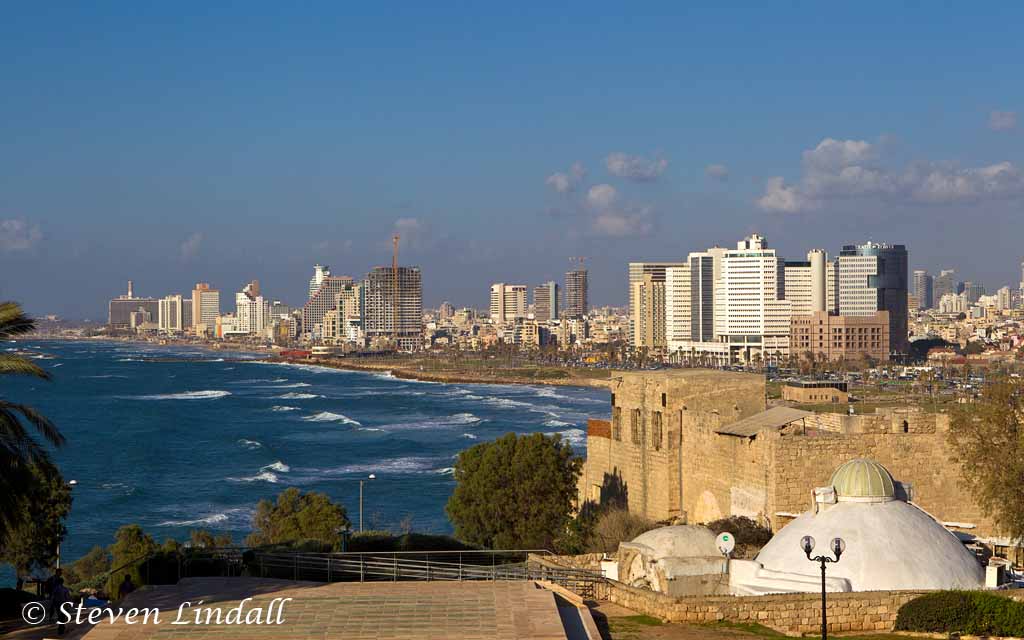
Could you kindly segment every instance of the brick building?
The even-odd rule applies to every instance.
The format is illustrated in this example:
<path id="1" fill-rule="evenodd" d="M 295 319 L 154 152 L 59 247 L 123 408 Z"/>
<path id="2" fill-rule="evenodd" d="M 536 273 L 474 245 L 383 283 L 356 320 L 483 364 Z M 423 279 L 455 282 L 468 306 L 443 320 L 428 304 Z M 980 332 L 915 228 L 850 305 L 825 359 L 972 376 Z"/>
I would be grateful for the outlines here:
<path id="1" fill-rule="evenodd" d="M 888 311 L 879 311 L 867 316 L 852 316 L 834 315 L 824 311 L 819 311 L 808 315 L 794 315 L 791 319 L 790 342 L 790 353 L 803 358 L 809 352 L 816 359 L 834 361 L 842 359 L 851 360 L 868 357 L 881 361 L 889 360 L 890 342 Z"/>

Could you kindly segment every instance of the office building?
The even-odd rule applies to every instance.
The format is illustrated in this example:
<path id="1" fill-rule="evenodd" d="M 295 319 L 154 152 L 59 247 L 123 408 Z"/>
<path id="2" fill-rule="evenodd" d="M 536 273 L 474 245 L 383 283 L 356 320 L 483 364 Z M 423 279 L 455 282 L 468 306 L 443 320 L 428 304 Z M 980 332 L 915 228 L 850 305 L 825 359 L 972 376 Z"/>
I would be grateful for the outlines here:
<path id="1" fill-rule="evenodd" d="M 651 275 L 650 281 L 653 285 L 659 283 L 664 285 L 666 277 L 666 270 L 671 267 L 677 267 L 686 264 L 682 262 L 630 262 L 628 274 L 629 294 L 629 337 L 631 345 L 640 346 L 636 341 L 638 334 L 634 321 L 638 316 L 635 310 L 637 302 L 634 297 L 638 290 L 633 286 L 644 281 L 644 275 Z"/>
<path id="2" fill-rule="evenodd" d="M 448 301 L 443 301 L 439 307 L 438 312 L 438 316 L 440 320 L 448 320 L 452 318 L 455 312 L 454 306 Z"/>
<path id="3" fill-rule="evenodd" d="M 887 311 L 882 310 L 869 315 L 835 315 L 821 310 L 809 315 L 793 315 L 791 329 L 791 352 L 795 355 L 815 361 L 823 359 L 829 361 L 867 359 L 886 362 L 889 358 L 889 335 L 890 323 Z"/>
<path id="4" fill-rule="evenodd" d="M 925 270 L 915 270 L 913 273 L 913 292 L 917 305 L 917 309 L 931 309 L 934 305 L 933 295 L 934 289 L 934 278 Z"/>
<path id="5" fill-rule="evenodd" d="M 947 294 L 959 294 L 962 290 L 961 285 L 956 279 L 956 271 L 952 269 L 941 270 L 939 275 L 933 278 L 933 290 L 932 297 L 933 305 L 937 307 L 942 298 Z"/>
<path id="6" fill-rule="evenodd" d="M 653 273 L 646 273 L 641 276 L 640 280 L 632 284 L 630 297 L 633 302 L 631 309 L 631 325 L 633 329 L 633 338 L 632 343 L 634 347 L 652 350 L 663 350 L 667 347 L 665 328 L 666 311 L 665 302 L 665 280 L 656 281 Z"/>
<path id="7" fill-rule="evenodd" d="M 364 287 L 362 283 L 354 283 L 344 286 L 337 296 L 335 306 L 324 314 L 322 336 L 324 342 L 330 344 L 349 343 L 360 347 L 365 346 L 365 333 L 363 329 L 365 300 L 364 293 Z"/>
<path id="8" fill-rule="evenodd" d="M 149 318 L 157 318 L 159 314 L 159 301 L 153 298 L 138 298 L 134 296 L 133 282 L 129 280 L 127 294 L 110 300 L 108 304 L 108 326 L 112 329 L 132 329 L 131 314 L 134 312 L 143 311 L 147 313 Z"/>
<path id="9" fill-rule="evenodd" d="M 908 348 L 908 254 L 905 245 L 895 245 L 870 242 L 860 245 L 847 245 L 843 247 L 838 258 L 839 306 L 839 316 L 872 316 L 879 311 L 888 311 L 890 326 L 889 333 L 890 351 L 906 353 Z"/>
<path id="10" fill-rule="evenodd" d="M 784 275 L 784 296 L 791 304 L 793 315 L 805 315 L 820 311 L 835 311 L 834 287 L 829 287 L 829 282 L 834 280 L 834 263 L 828 261 L 826 252 L 818 248 L 808 252 L 806 261 L 786 261 Z"/>
<path id="11" fill-rule="evenodd" d="M 968 304 L 975 304 L 986 292 L 985 288 L 982 284 L 969 281 L 963 283 L 962 292 L 966 294 Z"/>
<path id="12" fill-rule="evenodd" d="M 511 323 L 517 318 L 525 317 L 527 313 L 527 287 L 523 285 L 513 285 L 502 283 L 494 283 L 490 289 L 490 316 L 492 323 L 499 324 Z"/>
<path id="13" fill-rule="evenodd" d="M 559 310 L 559 288 L 556 282 L 550 281 L 534 288 L 534 318 L 540 322 L 549 322 L 558 319 L 560 315 Z"/>
<path id="14" fill-rule="evenodd" d="M 322 337 L 322 323 L 325 313 L 336 306 L 338 296 L 344 288 L 353 285 L 352 277 L 324 275 L 320 280 L 317 290 L 313 294 L 304 306 L 302 316 L 302 333 L 307 334 L 314 340 Z"/>
<path id="15" fill-rule="evenodd" d="M 364 326 L 367 340 L 392 344 L 399 350 L 408 351 L 418 350 L 422 344 L 422 276 L 419 267 L 398 267 L 396 272 L 390 267 L 376 267 L 368 273 L 364 285 L 365 293 Z"/>
<path id="16" fill-rule="evenodd" d="M 208 283 L 197 283 L 192 292 L 192 325 L 196 333 L 211 333 L 215 331 L 217 324 L 217 319 L 220 315 L 220 304 L 219 291 L 211 288 Z"/>
<path id="17" fill-rule="evenodd" d="M 665 322 L 666 348 L 671 354 L 688 348 L 692 339 L 691 322 L 691 284 L 690 265 L 684 265 L 666 268 L 665 293 Z"/>
<path id="18" fill-rule="evenodd" d="M 580 268 L 566 272 L 565 277 L 565 305 L 563 315 L 571 317 L 585 316 L 589 310 L 588 301 L 588 270 Z"/>

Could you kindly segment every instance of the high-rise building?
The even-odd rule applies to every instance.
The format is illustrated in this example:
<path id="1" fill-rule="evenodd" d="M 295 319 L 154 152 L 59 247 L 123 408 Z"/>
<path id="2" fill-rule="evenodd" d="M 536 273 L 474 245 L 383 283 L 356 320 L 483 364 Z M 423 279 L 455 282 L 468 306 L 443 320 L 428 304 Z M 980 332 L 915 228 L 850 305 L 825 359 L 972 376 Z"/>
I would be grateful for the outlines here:
<path id="1" fill-rule="evenodd" d="M 940 275 L 933 277 L 933 291 L 932 296 L 933 306 L 937 307 L 940 300 L 947 294 L 958 294 L 960 291 L 956 277 L 956 271 L 952 269 L 940 270 Z"/>
<path id="2" fill-rule="evenodd" d="M 931 309 L 934 304 L 933 296 L 934 288 L 934 278 L 925 270 L 914 270 L 913 275 L 913 289 L 915 298 L 919 309 Z"/>
<path id="3" fill-rule="evenodd" d="M 318 264 L 314 264 L 314 274 L 311 279 L 309 285 L 308 298 L 312 298 L 319 289 L 324 279 L 331 275 L 330 268 L 331 267 Z"/>
<path id="4" fill-rule="evenodd" d="M 253 280 L 244 287 L 242 291 L 236 294 L 236 307 L 237 329 L 238 333 L 250 335 L 267 335 L 267 331 L 271 326 L 271 317 L 272 313 L 270 301 L 265 299 L 261 294 L 258 280 Z"/>
<path id="5" fill-rule="evenodd" d="M 669 352 L 677 352 L 688 348 L 692 339 L 691 324 L 691 282 L 690 265 L 682 265 L 666 269 L 665 291 L 666 339 L 666 346 Z"/>
<path id="6" fill-rule="evenodd" d="M 353 284 L 352 278 L 347 276 L 337 276 L 325 275 L 320 281 L 318 288 L 303 307 L 302 322 L 302 333 L 311 335 L 315 338 L 322 336 L 322 323 L 325 313 L 336 306 L 338 295 L 345 287 Z"/>
<path id="7" fill-rule="evenodd" d="M 439 307 L 438 311 L 438 315 L 440 320 L 446 320 L 451 319 L 455 312 L 454 306 L 448 301 L 443 301 Z"/>
<path id="8" fill-rule="evenodd" d="M 982 284 L 969 281 L 963 283 L 963 291 L 966 295 L 968 304 L 973 304 L 977 303 L 980 297 L 986 294 L 985 288 Z"/>
<path id="9" fill-rule="evenodd" d="M 502 324 L 513 322 L 517 318 L 525 317 L 527 313 L 527 285 L 513 285 L 502 283 L 494 283 L 490 289 L 490 316 L 493 323 Z"/>
<path id="10" fill-rule="evenodd" d="M 191 301 L 178 294 L 167 296 L 159 300 L 158 323 L 158 328 L 160 332 L 171 334 L 182 332 L 186 328 L 191 326 L 190 319 L 190 310 L 185 308 L 191 306 Z"/>
<path id="11" fill-rule="evenodd" d="M 997 304 L 997 309 L 1001 311 L 1004 310 L 1008 310 L 1013 308 L 1013 298 L 1011 289 L 1007 285 L 998 290 L 996 294 Z"/>
<path id="12" fill-rule="evenodd" d="M 534 316 L 537 321 L 542 322 L 548 322 L 560 318 L 558 303 L 559 288 L 556 282 L 550 281 L 534 288 Z"/>
<path id="13" fill-rule="evenodd" d="M 889 327 L 890 351 L 906 353 L 908 346 L 908 253 L 905 245 L 894 245 L 869 242 L 861 245 L 847 245 L 843 247 L 838 258 L 839 314 L 849 316 L 867 316 L 879 311 L 889 311 Z"/>
<path id="14" fill-rule="evenodd" d="M 834 274 L 834 265 L 827 260 L 827 254 L 822 249 L 815 249 L 808 252 L 806 261 L 786 261 L 784 273 L 784 297 L 791 303 L 792 315 L 805 315 L 820 311 L 827 311 L 834 307 L 834 300 L 830 300 L 829 276 Z"/>
<path id="15" fill-rule="evenodd" d="M 192 292 L 192 326 L 198 332 L 201 328 L 208 333 L 213 333 L 217 324 L 217 319 L 220 315 L 220 306 L 219 291 L 211 288 L 208 283 L 197 283 Z"/>
<path id="16" fill-rule="evenodd" d="M 585 268 L 567 271 L 565 277 L 565 306 L 562 315 L 570 317 L 577 317 L 586 315 L 589 310 L 588 301 L 588 272 Z"/>
<path id="17" fill-rule="evenodd" d="M 336 305 L 324 314 L 322 322 L 322 337 L 325 343 L 347 343 L 363 346 L 365 339 L 365 333 L 363 329 L 365 300 L 364 295 L 364 287 L 362 283 L 353 283 L 343 286 L 336 298 Z"/>
<path id="18" fill-rule="evenodd" d="M 663 276 L 660 281 L 656 281 L 654 273 L 644 273 L 639 281 L 632 283 L 630 297 L 633 302 L 631 309 L 631 325 L 633 329 L 632 343 L 634 347 L 652 349 L 663 349 L 667 347 L 665 328 L 666 311 L 665 302 L 665 296 L 666 284 Z"/>
<path id="19" fill-rule="evenodd" d="M 644 275 L 651 275 L 650 282 L 665 284 L 666 270 L 671 267 L 684 266 L 685 262 L 630 262 L 628 274 L 629 290 L 629 335 L 630 343 L 634 346 L 643 346 L 636 343 L 637 329 L 634 325 L 634 319 L 638 317 L 635 308 L 637 303 L 634 297 L 637 291 L 644 291 L 633 286 L 644 281 Z"/>
<path id="20" fill-rule="evenodd" d="M 737 243 L 736 250 L 726 251 L 721 262 L 721 275 L 715 289 L 715 312 L 714 319 L 716 340 L 729 344 L 730 359 L 746 362 L 759 355 L 764 361 L 776 360 L 789 354 L 791 303 L 784 298 L 784 262 L 759 234 L 754 234 Z"/>
<path id="21" fill-rule="evenodd" d="M 135 328 L 132 323 L 132 314 L 136 312 L 145 312 L 139 318 L 147 317 L 153 319 L 159 316 L 159 301 L 154 298 L 134 297 L 133 282 L 129 280 L 127 294 L 110 300 L 108 304 L 108 326 L 112 329 L 131 329 Z"/>
<path id="22" fill-rule="evenodd" d="M 364 316 L 365 320 L 364 328 L 367 338 L 372 341 L 393 340 L 396 348 L 405 351 L 418 350 L 422 344 L 422 276 L 419 267 L 398 267 L 396 272 L 390 266 L 372 268 L 364 282 L 365 296 Z"/>

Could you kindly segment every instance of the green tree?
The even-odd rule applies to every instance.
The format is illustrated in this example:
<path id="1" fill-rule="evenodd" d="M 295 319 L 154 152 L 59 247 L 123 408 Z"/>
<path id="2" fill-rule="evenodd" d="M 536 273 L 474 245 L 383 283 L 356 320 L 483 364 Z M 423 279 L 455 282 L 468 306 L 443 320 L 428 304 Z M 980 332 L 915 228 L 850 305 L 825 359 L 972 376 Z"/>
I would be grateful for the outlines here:
<path id="1" fill-rule="evenodd" d="M 204 529 L 190 530 L 190 542 L 193 548 L 204 548 L 213 549 L 232 546 L 233 542 L 230 534 L 215 535 L 209 531 Z"/>
<path id="2" fill-rule="evenodd" d="M 31 427 L 40 434 L 45 441 L 54 446 L 63 446 L 64 439 L 53 423 L 30 406 L 0 399 L 0 540 L 4 540 L 9 529 L 17 525 L 25 513 L 24 506 L 40 473 L 48 477 L 57 473 L 45 447 L 38 443 L 25 426 Z M 0 340 L 8 340 L 34 331 L 34 321 L 25 315 L 17 304 L 12 302 L 0 302 Z M 10 353 L 0 353 L 0 375 L 23 375 L 45 380 L 51 380 L 49 373 L 26 358 Z"/>
<path id="3" fill-rule="evenodd" d="M 154 539 L 143 531 L 139 525 L 132 524 L 120 527 L 115 534 L 115 542 L 110 546 L 111 564 L 115 571 L 107 580 L 107 591 L 112 596 L 116 595 L 125 574 L 130 575 L 136 587 L 145 583 L 143 570 L 144 560 L 157 551 L 158 546 Z"/>
<path id="4" fill-rule="evenodd" d="M 948 437 L 953 453 L 953 459 L 962 465 L 962 480 L 971 490 L 981 505 L 993 518 L 998 528 L 1011 539 L 1020 539 L 1024 534 L 1024 383 L 1019 379 L 1001 379 L 985 386 L 976 402 L 959 405 L 952 410 Z"/>
<path id="5" fill-rule="evenodd" d="M 44 469 L 37 465 L 31 468 L 31 478 L 20 501 L 19 513 L 13 514 L 12 523 L 0 545 L 0 561 L 12 565 L 16 573 L 19 589 L 23 578 L 36 568 L 47 568 L 53 565 L 57 555 L 57 550 L 66 533 L 64 521 L 70 511 L 72 501 L 70 488 L 54 468 Z"/>
<path id="6" fill-rule="evenodd" d="M 464 541 L 490 548 L 553 548 L 558 540 L 567 533 L 577 494 L 576 482 L 581 472 L 582 461 L 558 435 L 548 436 L 538 433 L 522 436 L 510 433 L 492 442 L 479 444 L 460 453 L 455 466 L 456 487 L 445 508 L 455 528 L 455 536 Z"/>
<path id="7" fill-rule="evenodd" d="M 309 540 L 314 540 L 333 549 L 340 549 L 341 532 L 351 526 L 344 506 L 333 503 L 325 494 L 317 492 L 302 493 L 295 487 L 287 489 L 278 496 L 276 503 L 266 500 L 260 500 L 253 520 L 254 530 L 245 540 L 248 546 L 260 546 L 274 544 L 289 544 Z"/>
<path id="8" fill-rule="evenodd" d="M 103 547 L 96 545 L 86 554 L 66 567 L 66 583 L 71 585 L 93 579 L 111 569 L 111 560 L 109 551 Z"/>

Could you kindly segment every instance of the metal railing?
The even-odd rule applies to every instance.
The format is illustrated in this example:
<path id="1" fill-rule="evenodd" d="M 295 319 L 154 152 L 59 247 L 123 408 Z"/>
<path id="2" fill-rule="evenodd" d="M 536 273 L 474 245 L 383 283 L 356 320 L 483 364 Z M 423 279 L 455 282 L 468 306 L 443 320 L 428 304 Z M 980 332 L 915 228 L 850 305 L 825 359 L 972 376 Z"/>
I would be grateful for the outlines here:
<path id="1" fill-rule="evenodd" d="M 581 569 L 555 567 L 550 564 L 530 561 L 529 554 L 550 555 L 548 551 L 508 551 L 398 552 L 303 553 L 299 552 L 255 552 L 253 567 L 260 576 L 323 582 L 358 581 L 516 581 L 542 580 L 558 584 L 584 597 L 595 597 L 598 585 L 605 581 L 600 573 Z"/>

